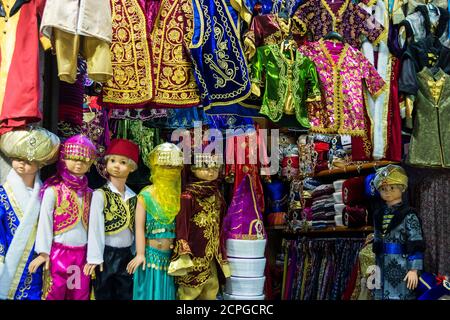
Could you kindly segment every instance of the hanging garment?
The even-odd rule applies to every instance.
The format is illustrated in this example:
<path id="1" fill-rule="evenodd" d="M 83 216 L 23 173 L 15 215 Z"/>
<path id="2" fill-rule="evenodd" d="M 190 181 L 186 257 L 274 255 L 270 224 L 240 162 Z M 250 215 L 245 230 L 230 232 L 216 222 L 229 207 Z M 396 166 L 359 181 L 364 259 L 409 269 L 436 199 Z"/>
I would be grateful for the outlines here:
<path id="1" fill-rule="evenodd" d="M 419 89 L 415 102 L 416 115 L 407 159 L 406 163 L 412 165 L 450 168 L 450 130 L 448 129 L 450 118 L 450 76 L 441 69 L 434 75 L 430 68 L 425 68 L 417 74 Z"/>
<path id="2" fill-rule="evenodd" d="M 110 108 L 144 108 L 154 96 L 154 78 L 152 73 L 151 48 L 149 42 L 149 34 L 148 26 L 149 22 L 154 16 L 154 12 L 159 10 L 159 6 L 152 6 L 146 11 L 147 8 L 143 8 L 137 0 L 111 0 L 112 16 L 112 43 L 110 48 L 113 70 L 113 77 L 104 85 L 100 101 L 101 105 Z"/>
<path id="3" fill-rule="evenodd" d="M 365 112 L 363 89 L 363 80 L 372 96 L 376 98 L 383 90 L 385 83 L 371 63 L 365 58 L 361 52 L 347 44 L 337 43 L 330 41 L 319 40 L 301 47 L 300 51 L 314 62 L 320 78 L 325 97 L 323 106 L 314 105 L 309 112 L 311 128 L 312 132 L 347 134 L 353 136 L 362 136 L 367 135 L 364 116 Z"/>
<path id="4" fill-rule="evenodd" d="M 268 45 L 279 44 L 291 34 L 293 38 L 299 46 L 302 36 L 307 32 L 303 24 L 297 19 L 290 18 L 285 19 L 276 14 L 267 14 L 263 15 L 255 16 L 252 20 L 250 28 L 244 35 L 243 40 L 244 38 L 245 51 L 247 58 L 250 59 L 254 56 L 258 47 Z"/>
<path id="5" fill-rule="evenodd" d="M 240 43 L 238 27 L 232 19 L 232 15 L 224 0 L 199 0 L 194 3 L 194 32 L 190 46 L 196 80 L 200 91 L 203 106 L 207 109 L 214 105 L 227 106 L 246 99 L 250 94 L 251 85 L 248 68 Z"/>
<path id="6" fill-rule="evenodd" d="M 175 281 L 178 285 L 178 297 L 183 300 L 193 300 L 199 298 L 210 300 L 215 300 L 219 289 L 219 280 L 215 274 L 214 269 L 217 264 L 222 278 L 231 276 L 230 268 L 226 258 L 226 250 L 223 235 L 222 222 L 226 209 L 226 204 L 219 190 L 218 181 L 195 181 L 186 187 L 186 191 L 181 194 L 181 210 L 176 219 L 176 243 L 171 263 L 169 267 L 169 274 L 176 276 Z M 211 286 L 211 279 L 217 285 Z"/>
<path id="7" fill-rule="evenodd" d="M 23 182 L 22 178 L 17 174 L 15 170 L 11 169 L 4 184 L 0 188 L 0 295 L 0 299 L 17 300 L 40 300 L 42 293 L 42 281 L 43 267 L 39 268 L 36 273 L 32 274 L 28 271 L 29 264 L 36 257 L 34 249 L 40 206 L 39 194 L 42 184 L 38 175 L 36 176 L 33 188 L 27 188 Z"/>
<path id="8" fill-rule="evenodd" d="M 449 14 L 446 8 L 439 7 L 432 3 L 425 5 L 420 5 L 415 8 L 415 12 L 408 15 L 399 25 L 400 28 L 404 26 L 406 33 L 406 37 L 408 38 L 412 37 L 414 42 L 417 42 L 425 38 L 430 35 L 433 35 L 439 38 L 442 43 L 446 42 L 448 38 L 448 32 Z M 398 34 L 399 38 L 401 38 L 401 34 Z"/>
<path id="9" fill-rule="evenodd" d="M 257 53 L 252 62 L 252 90 L 256 95 L 260 96 L 260 87 L 265 87 L 260 113 L 266 115 L 271 120 L 275 122 L 279 121 L 283 114 L 295 114 L 298 121 L 302 126 L 308 128 L 309 124 L 306 102 L 321 101 L 321 94 L 319 81 L 314 63 L 307 57 L 297 50 L 291 49 L 287 52 L 283 52 L 280 48 L 278 44 L 259 47 Z M 265 83 L 261 82 L 265 77 Z"/>
<path id="10" fill-rule="evenodd" d="M 360 5 L 369 13 L 375 11 L 373 16 L 380 25 L 384 26 L 385 32 L 380 37 L 378 45 L 376 46 L 367 41 L 363 42 L 361 50 L 368 60 L 376 67 L 377 71 L 386 83 L 386 85 L 378 97 L 374 99 L 368 94 L 366 94 L 366 108 L 371 121 L 370 139 L 373 143 L 373 158 L 377 160 L 385 158 L 386 150 L 388 146 L 388 120 L 391 80 L 392 56 L 389 51 L 388 44 L 389 17 L 387 3 L 383 0 L 376 0 L 374 7 Z M 377 58 L 375 61 L 375 55 Z"/>
<path id="11" fill-rule="evenodd" d="M 450 48 L 444 47 L 436 36 L 430 36 L 420 41 L 412 44 L 411 43 L 408 47 L 402 58 L 402 69 L 399 81 L 399 92 L 408 95 L 416 95 L 419 89 L 417 75 L 423 68 L 428 67 L 441 68 L 445 73 L 450 74 Z"/>
<path id="12" fill-rule="evenodd" d="M 360 36 L 366 36 L 369 41 L 376 45 L 383 34 L 384 30 L 382 25 L 361 7 L 349 0 L 340 1 L 339 3 L 332 3 L 328 0 L 312 0 L 306 2 L 299 7 L 294 16 L 304 24 L 306 29 L 310 31 L 312 41 L 317 41 L 325 36 L 331 31 L 335 31 L 341 34 L 347 43 L 356 48 L 361 46 Z"/>
<path id="13" fill-rule="evenodd" d="M 152 100 L 152 106 L 171 108 L 180 108 L 200 105 L 200 98 L 199 93 L 192 69 L 193 68 L 188 49 L 192 37 L 193 29 L 193 10 L 191 1 L 183 0 L 163 0 L 156 21 L 151 37 L 153 74 L 154 84 L 154 96 Z"/>
<path id="14" fill-rule="evenodd" d="M 411 208 L 404 204 L 400 203 L 391 207 L 383 206 L 375 211 L 374 216 L 374 224 L 375 230 L 374 237 L 373 250 L 376 255 L 376 261 L 381 273 L 381 288 L 375 288 L 375 300 L 407 300 L 414 299 L 415 295 L 414 291 L 407 288 L 407 283 L 403 280 L 409 270 L 423 270 L 423 253 L 425 249 L 425 243 L 423 239 L 421 225 L 418 216 Z M 383 224 L 387 216 L 393 216 L 388 224 Z"/>
<path id="15" fill-rule="evenodd" d="M 42 17 L 45 1 L 41 0 L 22 1 L 8 0 L 2 0 L 0 4 L 0 123 L 0 134 L 10 131 L 17 127 L 21 127 L 41 120 L 42 116 L 39 105 L 40 93 L 39 46 L 38 19 Z"/>
<path id="16" fill-rule="evenodd" d="M 231 136 L 227 135 L 226 139 L 226 162 L 225 171 L 226 179 L 234 180 L 234 185 L 233 192 L 236 193 L 244 178 L 248 176 L 251 181 L 258 208 L 261 212 L 264 212 L 264 195 L 261 181 L 262 167 L 267 165 L 269 160 L 267 154 L 266 144 L 259 130 L 259 126 L 255 124 L 255 127 L 242 133 L 238 132 Z"/>
<path id="17" fill-rule="evenodd" d="M 416 8 L 420 5 L 428 4 L 431 1 L 423 0 L 408 0 L 407 3 L 408 10 L 408 14 L 414 12 Z M 448 0 L 432 0 L 432 3 L 437 6 L 442 8 L 447 9 L 448 5 Z"/>
<path id="18" fill-rule="evenodd" d="M 47 38 L 51 39 L 56 52 L 58 67 L 58 75 L 61 80 L 71 83 L 76 82 L 77 58 L 79 53 L 87 60 L 89 77 L 94 81 L 105 82 L 112 77 L 112 70 L 109 46 L 112 40 L 112 28 L 111 9 L 109 0 L 47 0 L 46 2 L 41 25 L 41 31 Z"/>

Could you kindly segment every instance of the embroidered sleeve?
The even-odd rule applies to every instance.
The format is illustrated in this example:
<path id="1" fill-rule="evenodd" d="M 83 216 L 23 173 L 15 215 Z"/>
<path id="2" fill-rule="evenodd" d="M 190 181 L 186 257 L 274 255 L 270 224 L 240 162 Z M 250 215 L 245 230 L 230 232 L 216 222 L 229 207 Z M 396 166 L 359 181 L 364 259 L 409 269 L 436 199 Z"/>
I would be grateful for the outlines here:
<path id="1" fill-rule="evenodd" d="M 409 214 L 405 217 L 406 243 L 406 252 L 408 253 L 407 264 L 408 270 L 423 270 L 423 253 L 425 250 L 425 245 L 422 234 L 422 230 L 421 226 L 420 221 L 416 214 Z"/>
<path id="2" fill-rule="evenodd" d="M 320 83 L 316 68 L 314 63 L 308 58 L 305 59 L 307 59 L 305 65 L 307 69 L 306 78 L 308 91 L 307 93 L 308 97 L 306 101 L 309 102 L 321 101 L 321 96 Z"/>
<path id="3" fill-rule="evenodd" d="M 364 79 L 368 90 L 373 98 L 377 98 L 381 94 L 384 89 L 386 83 L 383 79 L 379 74 L 373 65 L 366 59 L 362 53 L 358 51 L 360 62 L 362 69 Z"/>
<path id="4" fill-rule="evenodd" d="M 313 6 L 314 1 L 307 1 L 299 7 L 293 16 L 294 21 L 299 24 L 300 24 L 306 31 L 309 24 L 314 17 L 316 17 Z"/>
<path id="5" fill-rule="evenodd" d="M 256 96 L 260 96 L 261 92 L 260 88 L 261 88 L 262 75 L 264 71 L 265 62 L 264 53 L 265 47 L 261 47 L 256 50 L 256 54 L 252 60 L 252 71 L 251 75 L 252 83 L 252 93 L 256 95 Z"/>

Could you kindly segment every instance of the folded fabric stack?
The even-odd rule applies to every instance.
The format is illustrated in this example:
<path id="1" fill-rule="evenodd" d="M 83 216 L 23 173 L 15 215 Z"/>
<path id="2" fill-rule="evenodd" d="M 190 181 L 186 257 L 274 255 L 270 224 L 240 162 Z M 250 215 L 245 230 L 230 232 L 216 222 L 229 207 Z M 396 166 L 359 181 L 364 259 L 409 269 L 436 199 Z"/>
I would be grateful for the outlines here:
<path id="1" fill-rule="evenodd" d="M 342 212 L 343 212 L 343 221 L 344 225 L 352 228 L 356 228 L 364 226 L 368 224 L 368 211 L 367 207 L 366 186 L 366 176 L 359 176 L 361 177 L 356 177 L 345 180 L 342 186 L 342 196 L 345 207 Z"/>
<path id="2" fill-rule="evenodd" d="M 334 207 L 335 216 L 334 217 L 335 225 L 338 226 L 344 226 L 343 221 L 342 213 L 345 206 L 342 200 L 342 186 L 345 180 L 341 179 L 342 180 L 337 180 L 333 182 L 333 185 L 335 189 L 335 193 L 333 195 L 333 199 L 335 200 Z"/>
<path id="3" fill-rule="evenodd" d="M 332 184 L 324 184 L 315 188 L 311 195 L 312 203 L 311 207 L 312 213 L 312 225 L 313 229 L 320 229 L 336 225 L 334 219 L 335 214 L 334 207 L 335 201 L 333 197 L 333 194 L 335 190 Z"/>

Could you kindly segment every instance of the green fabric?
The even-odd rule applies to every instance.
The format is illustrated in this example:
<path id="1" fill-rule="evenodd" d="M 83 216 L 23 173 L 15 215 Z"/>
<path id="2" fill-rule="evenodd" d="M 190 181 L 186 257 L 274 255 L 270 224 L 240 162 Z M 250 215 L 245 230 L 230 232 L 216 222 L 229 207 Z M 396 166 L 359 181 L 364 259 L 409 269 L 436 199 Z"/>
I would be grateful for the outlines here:
<path id="1" fill-rule="evenodd" d="M 292 102 L 298 122 L 305 128 L 310 128 L 305 101 L 308 99 L 316 101 L 321 95 L 318 77 L 314 63 L 296 49 L 294 55 L 294 61 L 290 62 L 290 51 L 282 52 L 278 45 L 266 45 L 258 48 L 252 62 L 252 83 L 257 85 L 263 88 L 262 79 L 265 74 L 265 89 L 260 113 L 269 117 L 272 121 L 277 122 L 281 119 L 284 113 L 284 107 L 288 98 L 289 87 L 291 87 L 292 93 Z"/>
<path id="2" fill-rule="evenodd" d="M 175 220 L 169 223 L 164 223 L 163 221 L 155 219 L 155 216 L 159 216 L 156 213 L 162 210 L 159 206 L 154 200 L 148 191 L 144 191 L 139 194 L 139 197 L 142 197 L 145 203 L 146 215 L 146 222 L 145 237 L 148 239 L 176 238 L 175 229 Z M 166 231 L 162 232 L 153 233 L 151 232 L 159 229 L 160 230 L 164 229 Z"/>
<path id="3" fill-rule="evenodd" d="M 416 113 L 414 121 L 413 133 L 411 139 L 408 157 L 406 162 L 411 165 L 438 167 L 450 167 L 450 131 L 449 127 L 450 119 L 450 76 L 444 73 L 441 68 L 434 77 L 429 68 L 424 68 L 417 76 L 419 87 L 418 95 L 415 100 L 415 107 Z M 432 85 L 441 78 L 445 79 L 438 102 L 436 103 L 430 89 L 430 83 Z"/>
<path id="4" fill-rule="evenodd" d="M 170 263 L 170 257 L 173 250 L 158 250 L 149 246 L 146 246 L 146 267 L 144 271 L 140 266 L 134 275 L 133 300 L 176 300 L 176 291 L 174 277 L 169 275 L 167 271 Z"/>

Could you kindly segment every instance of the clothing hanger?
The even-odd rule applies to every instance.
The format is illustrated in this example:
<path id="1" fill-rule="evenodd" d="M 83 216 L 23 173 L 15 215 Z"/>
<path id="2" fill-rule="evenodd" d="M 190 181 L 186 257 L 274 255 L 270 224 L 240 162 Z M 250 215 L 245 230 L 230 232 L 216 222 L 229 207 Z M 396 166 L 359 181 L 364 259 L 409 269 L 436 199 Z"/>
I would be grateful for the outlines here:
<path id="1" fill-rule="evenodd" d="M 330 31 L 327 35 L 325 35 L 324 39 L 329 40 L 336 40 L 341 42 L 344 43 L 345 41 L 342 35 L 339 33 L 333 30 L 334 31 Z"/>

